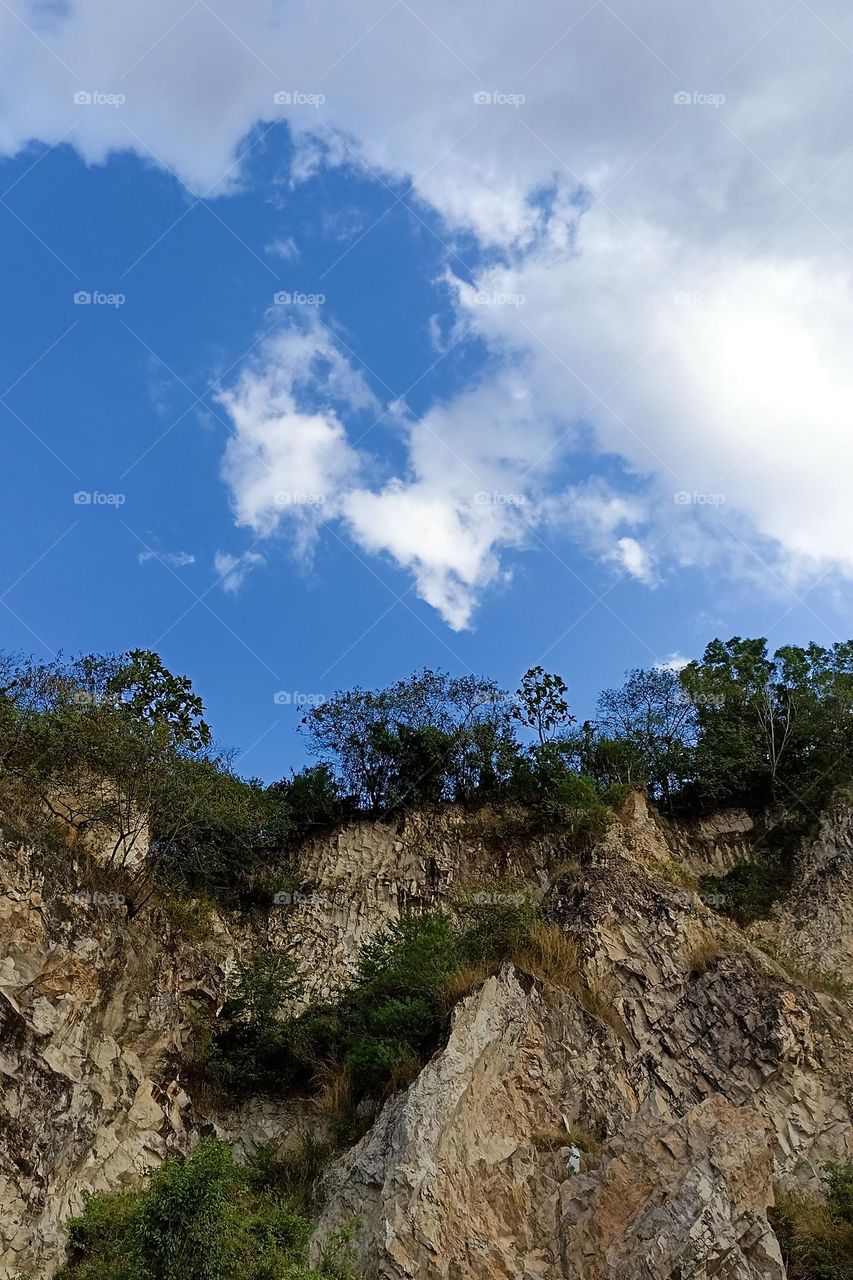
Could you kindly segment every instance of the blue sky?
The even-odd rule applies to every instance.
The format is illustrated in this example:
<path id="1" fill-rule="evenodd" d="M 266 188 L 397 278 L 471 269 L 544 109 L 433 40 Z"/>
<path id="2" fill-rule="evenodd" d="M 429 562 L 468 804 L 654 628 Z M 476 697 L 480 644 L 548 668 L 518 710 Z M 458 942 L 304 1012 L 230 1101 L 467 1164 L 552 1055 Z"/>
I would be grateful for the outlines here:
<path id="1" fill-rule="evenodd" d="M 849 74 L 844 10 L 824 5 L 823 36 L 800 8 L 772 34 L 756 3 L 739 38 L 716 15 L 700 56 L 677 23 L 664 48 L 633 4 L 583 17 L 540 4 L 538 36 L 500 5 L 486 36 L 439 4 L 428 27 L 409 5 L 350 7 L 324 29 L 303 5 L 275 12 L 258 0 L 232 29 L 207 3 L 190 5 L 177 25 L 158 4 L 145 17 L 96 4 L 25 5 L 4 19 L 23 87 L 8 97 L 0 139 L 1 419 L 4 436 L 2 646 L 41 654 L 153 646 L 202 693 L 218 737 L 241 752 L 239 769 L 272 780 L 302 762 L 298 702 L 347 686 L 384 684 L 422 665 L 488 672 L 511 688 L 537 662 L 566 676 L 579 716 L 629 667 L 696 655 L 713 635 L 766 634 L 775 642 L 848 636 L 849 584 L 850 295 L 844 151 L 814 94 L 804 121 L 768 129 L 767 93 L 787 94 L 831 53 L 839 76 Z M 626 101 L 582 89 L 601 60 Z M 73 102 L 81 92 L 124 94 L 125 103 Z M 296 103 L 298 85 L 325 102 Z M 802 151 L 801 177 L 785 166 Z"/>

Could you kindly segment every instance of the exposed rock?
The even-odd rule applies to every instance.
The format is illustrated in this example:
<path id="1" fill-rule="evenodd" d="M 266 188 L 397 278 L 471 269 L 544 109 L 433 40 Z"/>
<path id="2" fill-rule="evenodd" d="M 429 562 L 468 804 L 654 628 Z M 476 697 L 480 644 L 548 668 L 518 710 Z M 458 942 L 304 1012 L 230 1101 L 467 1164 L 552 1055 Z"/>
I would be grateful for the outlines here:
<path id="1" fill-rule="evenodd" d="M 792 889 L 774 909 L 769 920 L 753 927 L 752 934 L 770 944 L 779 958 L 805 973 L 837 975 L 853 986 L 853 813 L 848 802 L 836 802 L 823 817 L 816 837 L 806 841 L 798 856 Z"/>
<path id="2" fill-rule="evenodd" d="M 558 1228 L 562 1242 L 562 1274 L 583 1276 L 585 1280 L 631 1280 L 635 1277 L 689 1277 L 700 1280 L 721 1275 L 753 1280 L 784 1280 L 785 1273 L 778 1245 L 765 1213 L 773 1201 L 772 1164 L 760 1116 L 749 1107 L 735 1108 L 716 1095 L 693 1107 L 679 1120 L 650 1118 L 627 1124 L 611 1145 L 611 1153 L 594 1176 L 570 1178 L 561 1185 Z"/>
<path id="3" fill-rule="evenodd" d="M 586 982 L 562 988 L 534 981 L 508 966 L 457 1010 L 449 1042 L 403 1096 L 390 1100 L 372 1131 L 329 1172 L 317 1244 L 354 1215 L 360 1219 L 359 1257 L 370 1280 L 428 1275 L 463 1280 L 479 1276 L 690 1277 L 697 1276 L 782 1277 L 780 1255 L 766 1217 L 774 1179 L 817 1189 L 823 1162 L 853 1155 L 850 1104 L 853 1070 L 848 1009 L 781 980 L 732 928 L 715 919 L 695 896 L 649 874 L 610 844 L 575 882 L 560 885 L 549 901 L 554 916 L 578 941 L 586 962 Z M 577 1174 L 578 1148 L 570 1143 L 574 1130 L 603 1132 L 600 1164 Z M 558 1135 L 567 1130 L 563 1148 L 541 1150 L 536 1134 Z"/>
<path id="4" fill-rule="evenodd" d="M 184 1151 L 209 1127 L 247 1154 L 258 1142 L 286 1137 L 305 1119 L 299 1098 L 252 1100 L 219 1115 L 193 1102 L 182 1063 L 194 1012 L 221 1006 L 236 959 L 259 941 L 285 945 L 298 958 L 314 998 L 339 990 L 352 971 L 360 944 L 403 910 L 439 899 L 461 881 L 497 875 L 522 876 L 539 885 L 549 917 L 574 938 L 583 971 L 559 987 L 507 965 L 457 1008 L 447 1043 L 406 1091 L 390 1100 L 370 1132 L 328 1172 L 316 1245 L 354 1213 L 362 1220 L 356 1246 L 368 1277 L 638 1277 L 783 1277 L 766 1215 L 773 1179 L 817 1190 L 822 1162 L 850 1155 L 851 1035 L 848 1006 L 794 982 L 688 888 L 698 866 L 719 866 L 750 830 L 736 814 L 680 830 L 663 821 L 638 796 L 579 869 L 566 838 L 526 834 L 523 825 L 498 828 L 493 815 L 452 810 L 412 816 L 404 824 L 357 822 L 304 848 L 298 887 L 260 923 L 210 913 L 202 941 L 186 935 L 161 909 L 128 920 L 122 901 L 55 881 L 25 849 L 5 849 L 0 890 L 0 1060 L 0 1280 L 28 1271 L 48 1278 L 61 1263 L 66 1219 L 81 1208 L 84 1192 L 136 1185 L 172 1151 Z M 838 815 L 827 826 L 804 912 L 819 938 L 843 951 L 851 936 L 837 900 L 849 872 L 849 828 Z M 549 890 L 547 869 L 562 861 L 566 869 Z"/>

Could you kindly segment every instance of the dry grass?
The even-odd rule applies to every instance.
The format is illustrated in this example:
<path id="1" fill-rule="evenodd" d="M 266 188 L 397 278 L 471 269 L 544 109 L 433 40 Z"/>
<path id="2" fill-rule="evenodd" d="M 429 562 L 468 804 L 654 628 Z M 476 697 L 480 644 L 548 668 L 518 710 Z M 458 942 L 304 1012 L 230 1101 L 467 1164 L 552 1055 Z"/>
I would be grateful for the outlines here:
<path id="1" fill-rule="evenodd" d="M 571 992 L 583 1009 L 597 1019 L 608 1024 L 623 1038 L 628 1034 L 615 1005 L 615 985 L 584 974 L 576 942 L 554 923 L 540 923 L 532 932 L 528 941 L 512 958 L 517 966 L 543 981 Z"/>
<path id="2" fill-rule="evenodd" d="M 396 1062 L 391 1070 L 388 1080 L 386 1092 L 389 1096 L 409 1086 L 418 1076 L 422 1068 L 422 1064 L 413 1052 L 408 1052 L 404 1057 Z"/>
<path id="3" fill-rule="evenodd" d="M 817 1280 L 824 1277 L 842 1278 L 853 1275 L 853 1224 L 840 1214 L 833 1212 L 830 1205 L 802 1194 L 787 1192 L 777 1187 L 775 1191 L 775 1205 L 770 1209 L 769 1217 L 780 1244 L 789 1280 Z"/>
<path id="4" fill-rule="evenodd" d="M 342 1063 L 323 1066 L 317 1075 L 317 1089 L 313 1104 L 317 1112 L 332 1124 L 347 1120 L 353 1113 L 355 1105 L 353 1086 L 348 1067 Z"/>
<path id="5" fill-rule="evenodd" d="M 649 869 L 656 875 L 681 888 L 692 891 L 698 891 L 700 883 L 698 875 L 673 857 L 653 858 L 649 863 Z"/>
<path id="6" fill-rule="evenodd" d="M 602 1139 L 596 1134 L 582 1127 L 562 1128 L 553 1127 L 535 1130 L 531 1136 L 532 1142 L 537 1151 L 557 1151 L 569 1147 L 574 1147 L 586 1157 L 584 1164 L 586 1169 L 595 1168 L 600 1161 L 603 1147 Z"/>
<path id="7" fill-rule="evenodd" d="M 691 974 L 701 974 L 705 972 L 726 953 L 718 940 L 709 934 L 705 934 L 689 946 L 686 957 L 688 968 Z"/>
<path id="8" fill-rule="evenodd" d="M 574 991 L 582 981 L 578 949 L 575 941 L 554 923 L 540 923 L 535 926 L 526 942 L 512 958 L 518 966 L 542 980 Z"/>
<path id="9" fill-rule="evenodd" d="M 486 979 L 494 974 L 496 965 L 486 962 L 481 962 L 466 967 L 452 974 L 445 984 L 442 995 L 444 1007 L 449 1010 L 483 983 Z"/>
<path id="10" fill-rule="evenodd" d="M 569 1135 L 565 1128 L 543 1128 L 535 1130 L 531 1136 L 532 1143 L 538 1151 L 548 1151 L 557 1150 L 569 1144 Z"/>

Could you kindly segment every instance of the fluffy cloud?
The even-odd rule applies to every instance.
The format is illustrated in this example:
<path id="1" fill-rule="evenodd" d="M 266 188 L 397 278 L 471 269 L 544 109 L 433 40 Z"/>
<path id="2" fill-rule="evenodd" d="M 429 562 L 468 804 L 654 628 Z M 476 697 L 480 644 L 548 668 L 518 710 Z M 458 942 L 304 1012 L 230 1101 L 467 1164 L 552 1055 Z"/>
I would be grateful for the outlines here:
<path id="1" fill-rule="evenodd" d="M 236 12 L 199 0 L 178 13 L 164 0 L 132 8 L 106 0 L 73 0 L 65 6 L 19 0 L 18 14 L 0 8 L 0 65 L 5 89 L 0 148 L 10 153 L 32 140 L 68 140 L 92 163 L 123 147 L 174 170 L 193 193 L 228 192 L 243 181 L 241 156 L 266 122 L 286 119 L 297 145 L 296 178 L 344 161 L 413 183 L 414 196 L 439 211 L 451 240 L 456 228 L 474 232 L 492 264 L 455 285 L 460 322 L 489 345 L 491 378 L 407 425 L 409 468 L 394 480 L 372 478 L 346 438 L 346 421 L 367 405 L 367 392 L 320 333 L 284 340 L 225 397 L 237 431 L 223 464 L 239 522 L 266 536 L 286 523 L 305 548 L 317 526 L 317 509 L 277 499 L 279 494 L 323 496 L 322 513 L 340 515 L 363 546 L 411 569 L 421 593 L 455 626 L 466 625 L 479 592 L 502 576 L 502 549 L 524 545 L 535 525 L 554 516 L 553 474 L 589 429 L 600 453 L 617 456 L 632 476 L 631 498 L 575 493 L 574 525 L 600 554 L 650 584 L 665 556 L 696 565 L 734 545 L 747 544 L 779 573 L 828 564 L 853 573 L 853 514 L 846 487 L 853 457 L 853 385 L 848 356 L 852 318 L 853 157 L 843 108 L 851 85 L 852 10 L 840 0 L 812 0 L 772 9 L 762 0 L 724 0 L 703 9 L 674 6 L 665 17 L 642 0 L 538 0 L 522 8 L 506 0 L 434 1 L 427 12 L 414 0 L 363 0 L 359 5 L 249 0 Z M 73 100 L 80 94 L 124 96 L 121 104 Z"/>
<path id="2" fill-rule="evenodd" d="M 318 319 L 303 326 L 285 329 L 264 345 L 261 356 L 243 370 L 236 385 L 217 397 L 232 417 L 235 430 L 226 450 L 221 472 L 233 495 L 236 522 L 261 536 L 270 536 L 286 519 L 295 531 L 302 551 L 310 546 L 319 523 L 337 512 L 342 491 L 353 482 L 360 464 L 338 415 L 339 407 L 352 411 L 375 408 L 374 400 L 361 375 L 352 369 Z"/>

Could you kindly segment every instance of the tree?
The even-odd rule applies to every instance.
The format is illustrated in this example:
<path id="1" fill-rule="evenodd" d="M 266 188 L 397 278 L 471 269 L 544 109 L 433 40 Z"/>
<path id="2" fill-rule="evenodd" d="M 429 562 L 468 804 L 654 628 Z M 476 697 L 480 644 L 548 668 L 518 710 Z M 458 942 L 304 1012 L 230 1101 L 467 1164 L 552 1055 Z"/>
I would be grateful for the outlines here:
<path id="1" fill-rule="evenodd" d="M 745 639 L 736 636 L 725 642 L 717 639 L 707 645 L 702 659 L 689 663 L 681 673 L 682 685 L 696 708 L 699 731 L 697 770 L 702 788 L 717 801 L 742 797 L 760 801 L 776 797 L 780 771 L 793 744 L 800 707 L 805 691 L 804 672 L 790 652 L 788 660 L 769 656 L 765 638 Z"/>
<path id="2" fill-rule="evenodd" d="M 184 676 L 175 676 L 164 666 L 158 654 L 147 650 L 133 650 L 123 656 L 120 669 L 108 680 L 106 694 L 118 699 L 120 705 L 132 719 L 152 725 L 166 725 L 177 747 L 195 753 L 210 745 L 211 737 L 210 729 L 203 719 L 204 708 L 201 698 L 193 692 L 190 680 Z"/>
<path id="3" fill-rule="evenodd" d="M 466 800 L 493 792 L 507 780 L 515 748 L 508 697 L 493 681 L 477 676 L 452 677 L 445 673 L 425 669 L 382 690 L 355 689 L 338 693 L 308 712 L 301 725 L 311 752 L 336 773 L 341 791 L 369 811 L 377 812 L 391 808 L 446 799 Z"/>
<path id="4" fill-rule="evenodd" d="M 569 706 L 566 695 L 569 689 L 560 675 L 545 672 L 541 666 L 534 666 L 526 672 L 516 693 L 516 702 L 513 712 L 514 719 L 536 732 L 540 744 L 544 744 L 560 731 L 568 728 L 576 719 L 569 711 Z"/>
<path id="5" fill-rule="evenodd" d="M 631 670 L 622 688 L 605 690 L 599 697 L 595 749 L 599 767 L 618 770 L 626 775 L 613 779 L 622 782 L 646 782 L 654 796 L 669 803 L 673 794 L 689 774 L 692 764 L 692 749 L 696 736 L 696 711 L 676 672 L 665 668 Z"/>

